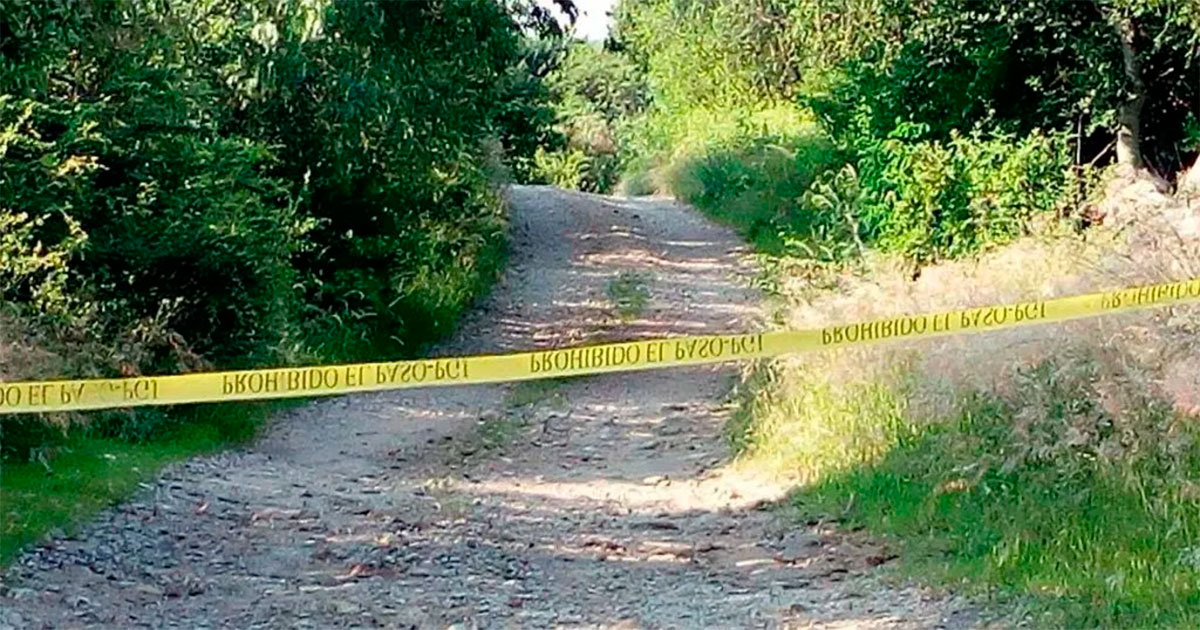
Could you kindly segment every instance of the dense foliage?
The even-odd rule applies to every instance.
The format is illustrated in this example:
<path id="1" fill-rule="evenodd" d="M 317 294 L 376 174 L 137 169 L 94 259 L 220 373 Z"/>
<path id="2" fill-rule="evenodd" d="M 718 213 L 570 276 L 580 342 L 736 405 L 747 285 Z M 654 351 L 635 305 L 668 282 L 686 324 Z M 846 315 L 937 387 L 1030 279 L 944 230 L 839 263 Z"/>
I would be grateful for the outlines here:
<path id="1" fill-rule="evenodd" d="M 0 333 L 0 379 L 153 373 L 293 361 L 405 355 L 449 329 L 456 314 L 486 285 L 502 254 L 503 209 L 496 187 L 506 156 L 513 165 L 529 164 L 553 120 L 527 35 L 550 21 L 530 3 L 471 0 L 331 2 L 327 0 L 172 0 L 107 0 L 30 2 L 0 1 L 0 293 L 5 324 Z M 6 451 L 12 444 L 14 422 L 6 421 Z"/>
<path id="2" fill-rule="evenodd" d="M 617 140 L 620 125 L 645 109 L 647 96 L 645 82 L 640 72 L 624 57 L 590 43 L 576 42 L 569 46 L 561 62 L 548 77 L 558 117 L 559 143 L 540 148 L 535 157 L 535 177 L 558 186 L 595 192 L 607 192 L 616 185 L 620 174 Z"/>
<path id="3" fill-rule="evenodd" d="M 945 257 L 969 254 L 1027 231 L 1038 214 L 1073 213 L 1093 176 L 1086 171 L 1118 161 L 1170 177 L 1196 158 L 1200 90 L 1195 81 L 1200 11 L 1188 0 L 1061 0 L 1019 4 L 944 0 L 916 3 L 891 0 L 624 0 L 617 6 L 613 36 L 603 53 L 633 63 L 646 84 L 645 108 L 627 113 L 614 124 L 616 153 L 630 189 L 646 188 L 647 180 L 738 226 L 763 247 L 838 259 L 870 245 L 901 253 L 918 265 Z M 581 146 L 573 164 L 558 164 L 562 171 L 602 156 Z M 617 92 L 634 77 L 621 73 L 603 93 Z M 571 125 L 582 118 L 572 106 L 561 109 Z"/>

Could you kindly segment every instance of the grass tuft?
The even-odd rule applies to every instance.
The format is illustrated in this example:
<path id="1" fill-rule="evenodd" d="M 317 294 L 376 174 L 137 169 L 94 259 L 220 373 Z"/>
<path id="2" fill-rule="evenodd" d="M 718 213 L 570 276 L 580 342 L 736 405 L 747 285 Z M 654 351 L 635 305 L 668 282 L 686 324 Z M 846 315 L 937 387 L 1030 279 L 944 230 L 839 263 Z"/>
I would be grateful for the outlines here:
<path id="1" fill-rule="evenodd" d="M 646 274 L 632 271 L 622 271 L 618 276 L 609 282 L 606 291 L 608 297 L 615 307 L 620 318 L 627 321 L 639 317 L 644 311 L 650 300 L 649 278 Z"/>

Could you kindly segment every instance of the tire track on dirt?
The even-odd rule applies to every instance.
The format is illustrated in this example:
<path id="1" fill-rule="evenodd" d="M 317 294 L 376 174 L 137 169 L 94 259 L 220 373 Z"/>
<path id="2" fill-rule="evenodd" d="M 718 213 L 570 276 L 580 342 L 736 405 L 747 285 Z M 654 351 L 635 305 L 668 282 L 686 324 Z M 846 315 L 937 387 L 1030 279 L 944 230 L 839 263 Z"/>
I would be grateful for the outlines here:
<path id="1" fill-rule="evenodd" d="M 323 400 L 285 414 L 253 448 L 190 461 L 173 467 L 135 499 L 100 516 L 79 535 L 27 552 L 7 572 L 0 601 L 0 628 L 549 628 L 727 628 L 782 627 L 942 628 L 970 626 L 975 620 L 966 605 L 910 586 L 892 586 L 876 577 L 874 567 L 890 558 L 887 549 L 815 524 L 798 529 L 764 508 L 786 489 L 765 480 L 740 477 L 722 466 L 730 457 L 721 432 L 729 410 L 723 401 L 738 373 L 732 365 L 589 377 L 550 383 L 408 391 Z M 662 335 L 734 332 L 757 327 L 759 297 L 748 285 L 754 268 L 736 237 L 673 201 L 600 197 L 541 187 L 516 187 L 511 191 L 513 249 L 508 270 L 485 305 L 468 315 L 457 337 L 435 349 L 438 354 L 493 352 Z M 647 298 L 622 315 L 613 303 L 624 290 Z"/>

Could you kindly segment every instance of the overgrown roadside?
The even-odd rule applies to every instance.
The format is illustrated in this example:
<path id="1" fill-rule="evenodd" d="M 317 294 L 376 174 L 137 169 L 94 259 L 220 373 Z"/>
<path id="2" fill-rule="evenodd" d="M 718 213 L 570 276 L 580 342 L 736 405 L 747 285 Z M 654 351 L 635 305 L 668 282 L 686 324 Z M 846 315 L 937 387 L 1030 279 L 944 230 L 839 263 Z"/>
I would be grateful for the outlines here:
<path id="1" fill-rule="evenodd" d="M 368 0 L 344 3 L 323 0 L 31 2 L 0 0 L 0 382 L 174 374 L 413 357 L 451 332 L 458 317 L 487 291 L 504 263 L 506 213 L 499 188 L 521 172 L 549 131 L 547 94 L 526 54 L 531 46 L 552 45 L 560 29 L 530 3 L 459 0 L 433 3 Z M 0 414 L 0 562 L 50 529 L 67 530 L 151 478 L 162 465 L 250 437 L 271 407 L 238 405 L 214 407 L 152 407 L 52 414 Z"/>
<path id="2" fill-rule="evenodd" d="M 1200 316 L 1194 306 L 961 338 L 907 343 L 874 349 L 780 359 L 756 374 L 732 428 L 745 469 L 774 472 L 798 485 L 790 500 L 802 515 L 862 528 L 897 545 L 905 573 L 1021 606 L 1037 627 L 1196 628 L 1200 583 L 1196 533 L 1200 528 L 1200 415 Z M 1141 179 L 1115 183 L 1105 204 L 1112 225 L 1092 230 L 1086 243 L 1073 234 L 1032 236 L 975 260 L 931 266 L 915 281 L 887 259 L 874 258 L 856 273 L 835 274 L 821 290 L 804 274 L 785 274 L 774 284 L 790 297 L 782 319 L 786 325 L 803 327 L 1069 294 L 1200 276 L 1200 217 L 1184 198 L 1171 198 Z"/>
<path id="3" fill-rule="evenodd" d="M 0 567 L 6 566 L 25 547 L 46 536 L 64 536 L 75 531 L 103 509 L 129 497 L 143 484 L 153 480 L 163 467 L 187 458 L 246 443 L 256 437 L 267 419 L 289 403 L 253 403 L 249 404 L 222 404 L 176 411 L 176 424 L 150 440 L 138 441 L 78 433 L 32 449 L 29 462 L 5 461 L 0 469 Z"/>
<path id="4" fill-rule="evenodd" d="M 723 428 L 730 411 L 724 397 L 737 378 L 733 365 L 574 379 L 540 390 L 482 387 L 369 395 L 321 401 L 286 413 L 258 445 L 173 466 L 131 502 L 108 511 L 72 538 L 60 538 L 20 556 L 4 578 L 0 626 L 40 628 L 98 625 L 129 627 L 450 627 L 586 627 L 601 628 L 819 627 L 959 628 L 976 623 L 974 609 L 944 594 L 878 580 L 878 567 L 892 562 L 894 552 L 856 534 L 836 533 L 819 521 L 799 530 L 762 506 L 783 495 L 786 486 L 730 470 Z M 511 267 L 488 305 L 471 314 L 457 339 L 438 348 L 439 353 L 503 351 L 597 340 L 741 330 L 758 325 L 760 299 L 747 285 L 753 269 L 736 237 L 674 202 L 596 197 L 546 188 L 514 189 Z M 637 313 L 623 311 L 607 289 L 624 272 L 647 274 L 646 302 Z"/>

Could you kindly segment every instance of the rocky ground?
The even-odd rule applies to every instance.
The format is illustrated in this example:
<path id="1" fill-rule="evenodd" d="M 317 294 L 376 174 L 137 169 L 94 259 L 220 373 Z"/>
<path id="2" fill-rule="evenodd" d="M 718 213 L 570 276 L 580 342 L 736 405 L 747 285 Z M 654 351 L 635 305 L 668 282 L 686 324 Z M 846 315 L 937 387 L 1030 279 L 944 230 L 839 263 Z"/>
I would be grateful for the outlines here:
<path id="1" fill-rule="evenodd" d="M 883 579 L 894 553 L 855 534 L 790 520 L 769 508 L 786 488 L 730 471 L 722 429 L 738 367 L 727 365 L 511 385 L 410 391 L 325 400 L 281 414 L 266 436 L 251 448 L 190 461 L 171 468 L 133 500 L 102 515 L 74 537 L 56 539 L 17 558 L 0 585 L 0 628 L 964 628 L 979 624 L 972 608 L 961 600 Z M 736 237 L 673 201 L 592 196 L 540 187 L 513 189 L 513 251 L 510 267 L 488 303 L 471 313 L 456 338 L 436 349 L 441 354 L 508 351 L 592 341 L 746 330 L 759 324 L 759 296 L 748 287 L 754 269 Z"/>

